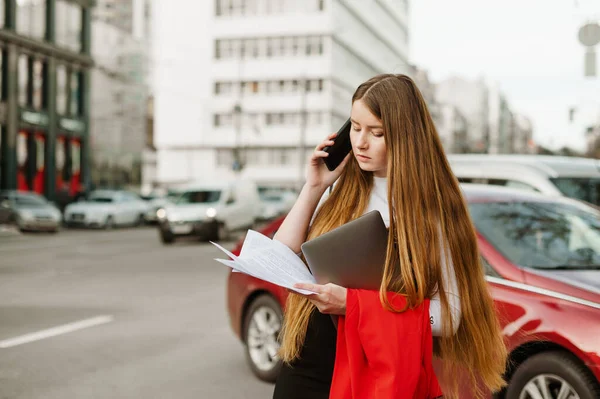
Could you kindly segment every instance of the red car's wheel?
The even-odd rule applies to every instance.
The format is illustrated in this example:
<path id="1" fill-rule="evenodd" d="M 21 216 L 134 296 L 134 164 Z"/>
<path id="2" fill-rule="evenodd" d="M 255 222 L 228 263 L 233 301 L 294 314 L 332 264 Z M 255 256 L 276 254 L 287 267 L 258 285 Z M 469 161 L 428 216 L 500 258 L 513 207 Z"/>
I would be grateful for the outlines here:
<path id="1" fill-rule="evenodd" d="M 591 373 L 579 362 L 568 353 L 555 351 L 537 354 L 529 358 L 518 367 L 509 382 L 506 398 L 525 399 L 548 398 L 559 398 L 592 399 L 600 397 L 600 388 Z"/>
<path id="2" fill-rule="evenodd" d="M 253 372 L 259 379 L 269 382 L 274 382 L 281 368 L 281 361 L 278 356 L 278 352 L 280 345 L 278 339 L 282 324 L 283 316 L 281 308 L 277 301 L 269 295 L 262 295 L 253 300 L 248 309 L 243 325 L 243 335 L 245 343 L 246 358 Z"/>

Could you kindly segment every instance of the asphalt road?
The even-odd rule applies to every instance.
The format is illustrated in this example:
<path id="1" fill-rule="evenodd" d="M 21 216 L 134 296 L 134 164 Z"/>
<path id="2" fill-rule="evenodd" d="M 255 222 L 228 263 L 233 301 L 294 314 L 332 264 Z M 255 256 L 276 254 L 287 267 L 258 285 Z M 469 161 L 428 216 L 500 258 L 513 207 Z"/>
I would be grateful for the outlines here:
<path id="1" fill-rule="evenodd" d="M 211 245 L 194 241 L 180 243 L 167 247 L 159 243 L 156 230 L 152 228 L 107 231 L 66 230 L 56 234 L 0 235 L 0 398 L 237 398 L 271 398 L 273 387 L 254 378 L 244 360 L 242 345 L 230 331 L 225 303 L 226 268 L 211 259 L 223 255 Z M 233 242 L 224 245 L 231 250 Z"/>

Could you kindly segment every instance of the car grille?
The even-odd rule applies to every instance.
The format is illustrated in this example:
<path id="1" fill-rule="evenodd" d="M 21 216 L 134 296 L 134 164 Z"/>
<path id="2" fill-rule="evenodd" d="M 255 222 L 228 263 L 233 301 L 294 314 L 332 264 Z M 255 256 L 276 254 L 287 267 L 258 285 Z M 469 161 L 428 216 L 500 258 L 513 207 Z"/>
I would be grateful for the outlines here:
<path id="1" fill-rule="evenodd" d="M 51 221 L 54 219 L 51 216 L 47 215 L 36 215 L 35 219 L 38 221 Z"/>
<path id="2" fill-rule="evenodd" d="M 81 213 L 74 213 L 71 215 L 71 219 L 74 221 L 84 221 L 85 219 L 85 215 Z"/>

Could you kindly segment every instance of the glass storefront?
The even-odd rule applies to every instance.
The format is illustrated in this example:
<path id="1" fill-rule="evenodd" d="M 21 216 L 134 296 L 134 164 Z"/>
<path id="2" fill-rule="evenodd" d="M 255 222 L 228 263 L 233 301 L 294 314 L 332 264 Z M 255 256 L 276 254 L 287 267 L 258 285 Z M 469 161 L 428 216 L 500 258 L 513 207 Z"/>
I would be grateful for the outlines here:
<path id="1" fill-rule="evenodd" d="M 18 65 L 18 104 L 22 107 L 32 108 L 36 110 L 42 110 L 46 108 L 44 99 L 45 85 L 45 73 L 46 63 L 41 59 L 23 53 L 19 56 Z"/>
<path id="2" fill-rule="evenodd" d="M 44 39 L 46 32 L 46 0 L 19 0 L 15 2 L 16 4 L 16 30 L 18 34 L 38 39 Z"/>
<path id="3" fill-rule="evenodd" d="M 70 74 L 70 93 L 69 114 L 72 116 L 77 116 L 81 115 L 82 103 L 81 89 L 82 85 L 82 81 L 83 77 L 81 72 L 77 70 L 73 70 Z"/>
<path id="4" fill-rule="evenodd" d="M 55 27 L 56 43 L 60 46 L 76 52 L 80 52 L 82 48 L 82 28 L 83 14 L 82 7 L 74 3 L 63 0 L 58 0 L 55 5 L 56 23 Z"/>
<path id="5" fill-rule="evenodd" d="M 61 115 L 67 115 L 68 84 L 67 67 L 63 64 L 58 64 L 56 71 L 56 112 Z"/>
<path id="6" fill-rule="evenodd" d="M 85 116 L 86 78 L 94 63 L 89 52 L 91 29 L 91 13 L 94 2 L 74 0 L 0 0 L 0 29 L 8 31 L 0 45 L 0 119 L 0 157 L 0 189 L 13 189 L 36 192 L 54 200 L 59 192 L 66 193 L 66 199 L 71 200 L 81 193 L 87 178 L 82 173 L 88 171 L 88 124 Z M 14 83 L 14 89 L 9 90 L 6 84 L 9 80 Z M 8 68 L 7 59 L 15 60 L 12 68 Z"/>

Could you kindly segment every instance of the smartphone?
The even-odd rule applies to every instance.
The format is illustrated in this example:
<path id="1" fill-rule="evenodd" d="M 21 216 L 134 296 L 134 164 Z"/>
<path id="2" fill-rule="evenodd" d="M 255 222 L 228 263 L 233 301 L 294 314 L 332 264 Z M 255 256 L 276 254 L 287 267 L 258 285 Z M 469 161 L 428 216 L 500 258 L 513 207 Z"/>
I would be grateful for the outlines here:
<path id="1" fill-rule="evenodd" d="M 333 140 L 334 144 L 326 147 L 322 149 L 330 155 L 328 157 L 322 158 L 329 171 L 333 171 L 339 166 L 346 156 L 352 149 L 350 138 L 351 121 L 349 117 L 348 119 L 339 130 L 336 136 Z"/>

